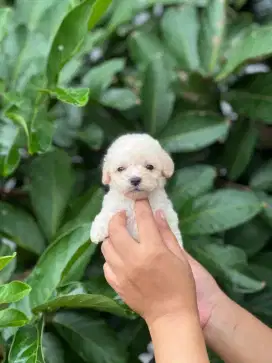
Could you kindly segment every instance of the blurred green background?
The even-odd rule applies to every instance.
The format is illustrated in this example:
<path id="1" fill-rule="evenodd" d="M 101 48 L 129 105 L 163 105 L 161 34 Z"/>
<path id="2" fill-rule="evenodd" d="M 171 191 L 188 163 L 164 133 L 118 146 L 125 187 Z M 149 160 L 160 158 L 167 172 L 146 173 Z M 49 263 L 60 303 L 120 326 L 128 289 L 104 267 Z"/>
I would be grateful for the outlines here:
<path id="1" fill-rule="evenodd" d="M 20 0 L 14 1 L 0 0 L 0 270 L 0 298 L 1 358 L 3 362 L 53 363 L 74 362 L 111 363 L 140 362 L 138 355 L 146 351 L 150 338 L 145 324 L 115 294 L 103 278 L 101 249 L 89 243 L 90 222 L 100 209 L 104 191 L 101 186 L 101 159 L 108 145 L 119 135 L 129 132 L 149 132 L 172 154 L 177 170 L 167 188 L 178 213 L 186 248 L 211 272 L 228 295 L 272 327 L 272 153 L 272 75 L 271 71 L 272 37 L 272 1 L 268 0 L 111 0 Z M 211 352 L 211 362 L 219 361 Z"/>

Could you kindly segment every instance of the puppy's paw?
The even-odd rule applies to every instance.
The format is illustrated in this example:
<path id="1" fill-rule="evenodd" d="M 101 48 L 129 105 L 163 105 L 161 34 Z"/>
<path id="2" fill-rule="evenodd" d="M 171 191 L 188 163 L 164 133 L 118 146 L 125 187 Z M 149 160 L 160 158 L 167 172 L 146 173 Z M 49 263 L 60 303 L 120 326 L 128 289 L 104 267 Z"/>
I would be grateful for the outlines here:
<path id="1" fill-rule="evenodd" d="M 90 234 L 90 238 L 93 243 L 98 244 L 98 243 L 103 241 L 107 236 L 108 238 L 108 227 L 107 223 L 100 220 L 94 220 L 94 221 L 91 226 Z"/>

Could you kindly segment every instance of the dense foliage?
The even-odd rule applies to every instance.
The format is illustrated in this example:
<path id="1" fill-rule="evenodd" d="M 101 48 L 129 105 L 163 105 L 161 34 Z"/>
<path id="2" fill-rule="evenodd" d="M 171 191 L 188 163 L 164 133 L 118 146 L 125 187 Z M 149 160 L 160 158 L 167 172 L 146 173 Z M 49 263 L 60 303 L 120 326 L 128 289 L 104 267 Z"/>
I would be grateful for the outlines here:
<path id="1" fill-rule="evenodd" d="M 4 310 L 0 310 L 1 346 L 2 362 L 52 363 L 75 362 L 110 363 L 139 362 L 138 355 L 145 351 L 150 338 L 145 325 L 115 294 L 103 279 L 101 249 L 89 243 L 90 222 L 100 209 L 103 192 L 100 183 L 100 161 L 105 149 L 116 136 L 128 132 L 147 132 L 158 138 L 175 159 L 176 173 L 167 188 L 179 214 L 186 247 L 215 277 L 228 294 L 268 324 L 272 326 L 272 162 L 271 158 L 272 138 L 272 75 L 270 71 L 272 47 L 271 2 L 264 0 L 248 2 L 244 0 L 117 0 L 53 0 L 0 0 L 0 269 L 0 301 Z"/>

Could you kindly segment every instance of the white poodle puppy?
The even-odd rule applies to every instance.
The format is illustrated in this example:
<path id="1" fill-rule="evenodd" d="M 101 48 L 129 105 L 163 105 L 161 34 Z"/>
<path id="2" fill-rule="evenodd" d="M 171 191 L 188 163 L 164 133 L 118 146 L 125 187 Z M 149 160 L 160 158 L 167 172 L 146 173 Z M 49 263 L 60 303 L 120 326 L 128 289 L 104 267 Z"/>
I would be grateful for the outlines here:
<path id="1" fill-rule="evenodd" d="M 128 134 L 117 138 L 109 148 L 104 159 L 102 181 L 104 185 L 109 185 L 110 189 L 104 198 L 101 212 L 97 215 L 93 222 L 91 227 L 90 238 L 93 243 L 98 243 L 104 240 L 108 235 L 108 224 L 113 215 L 122 210 L 126 210 L 127 218 L 127 227 L 130 234 L 137 240 L 137 227 L 134 212 L 134 206 L 135 200 L 144 199 L 148 199 L 153 211 L 163 210 L 166 218 L 172 231 L 175 235 L 180 245 L 182 246 L 182 238 L 179 229 L 178 217 L 164 189 L 166 179 L 172 177 L 174 170 L 174 164 L 171 158 L 161 146 L 158 141 L 146 134 Z"/>

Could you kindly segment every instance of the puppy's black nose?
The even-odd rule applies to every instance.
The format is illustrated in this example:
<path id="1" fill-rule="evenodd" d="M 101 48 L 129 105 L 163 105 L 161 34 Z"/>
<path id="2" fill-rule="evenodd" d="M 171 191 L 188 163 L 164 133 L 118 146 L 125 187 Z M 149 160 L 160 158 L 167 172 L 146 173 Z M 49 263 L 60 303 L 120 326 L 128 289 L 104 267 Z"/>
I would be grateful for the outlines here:
<path id="1" fill-rule="evenodd" d="M 137 186 L 140 184 L 142 179 L 139 177 L 133 177 L 130 179 L 130 183 L 134 186 L 136 187 Z"/>

